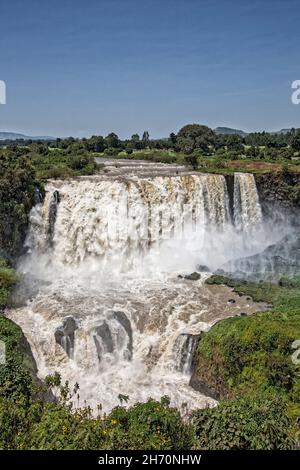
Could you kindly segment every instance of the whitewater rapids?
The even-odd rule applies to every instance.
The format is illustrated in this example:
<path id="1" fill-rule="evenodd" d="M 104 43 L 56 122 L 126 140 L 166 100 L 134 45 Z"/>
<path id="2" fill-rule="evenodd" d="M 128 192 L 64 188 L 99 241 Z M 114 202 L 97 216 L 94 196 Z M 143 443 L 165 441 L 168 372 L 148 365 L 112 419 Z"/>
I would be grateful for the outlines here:
<path id="1" fill-rule="evenodd" d="M 229 291 L 217 291 L 203 283 L 207 273 L 194 282 L 181 276 L 196 270 L 199 264 L 208 266 L 207 270 L 213 270 L 233 257 L 254 253 L 263 244 L 262 215 L 253 174 L 236 174 L 234 178 L 234 203 L 232 209 L 225 178 L 221 175 L 187 174 L 153 175 L 141 164 L 143 173 L 138 175 L 131 171 L 64 181 L 48 181 L 45 199 L 31 210 L 30 227 L 26 243 L 28 253 L 20 263 L 19 272 L 24 277 L 20 289 L 23 305 L 7 311 L 7 316 L 20 325 L 30 343 L 41 378 L 57 370 L 71 384 L 80 383 L 80 405 L 88 404 L 95 409 L 99 403 L 106 412 L 119 403 L 118 394 L 129 396 L 128 404 L 168 395 L 173 405 L 182 410 L 213 406 L 215 401 L 198 393 L 189 386 L 193 356 L 201 332 L 206 331 L 219 319 L 246 311 L 252 313 L 260 307 L 249 300 L 242 299 L 227 305 Z"/>

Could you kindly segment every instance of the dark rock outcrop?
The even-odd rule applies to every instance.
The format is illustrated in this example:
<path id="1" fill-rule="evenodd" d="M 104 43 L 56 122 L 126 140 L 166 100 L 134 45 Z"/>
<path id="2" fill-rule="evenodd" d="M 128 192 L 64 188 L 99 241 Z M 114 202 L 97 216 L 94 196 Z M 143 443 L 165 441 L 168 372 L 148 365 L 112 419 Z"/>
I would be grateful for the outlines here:
<path id="1" fill-rule="evenodd" d="M 199 378 L 196 373 L 193 373 L 190 380 L 189 385 L 195 390 L 204 395 L 212 398 L 216 400 L 220 400 L 220 394 L 216 387 L 210 386 Z"/>
<path id="2" fill-rule="evenodd" d="M 109 325 L 104 321 L 101 325 L 96 327 L 95 329 L 95 333 L 93 337 L 97 351 L 98 359 L 100 363 L 102 359 L 102 355 L 106 353 L 113 353 L 114 349 L 113 341 L 110 329 L 109 330 Z"/>
<path id="3" fill-rule="evenodd" d="M 94 340 L 97 352 L 99 363 L 101 363 L 102 359 L 105 354 L 111 354 L 118 350 L 118 348 L 122 347 L 123 351 L 124 359 L 131 360 L 133 352 L 133 336 L 131 324 L 125 313 L 121 311 L 114 311 L 108 315 L 108 317 L 98 326 L 94 330 L 93 338 Z M 123 350 L 124 342 L 121 347 L 118 339 L 119 334 L 123 337 L 124 331 L 126 335 L 125 343 L 125 347 Z M 118 324 L 118 335 L 112 333 L 116 327 L 115 320 Z"/>
<path id="4" fill-rule="evenodd" d="M 54 334 L 56 343 L 57 343 L 66 351 L 67 355 L 71 358 L 73 357 L 75 340 L 75 332 L 78 327 L 75 319 L 71 316 L 64 318 L 63 325 L 56 329 Z"/>
<path id="5" fill-rule="evenodd" d="M 114 311 L 113 314 L 114 318 L 120 323 L 126 332 L 128 336 L 128 340 L 127 347 L 128 355 L 127 359 L 130 360 L 132 359 L 133 347 L 133 336 L 131 324 L 125 313 L 121 311 Z"/>
<path id="6" fill-rule="evenodd" d="M 50 247 L 53 243 L 54 234 L 56 218 L 57 215 L 58 205 L 60 201 L 60 196 L 58 191 L 57 190 L 53 192 L 51 199 L 49 210 L 49 214 L 48 237 L 48 243 Z"/>
<path id="7" fill-rule="evenodd" d="M 255 174 L 255 179 L 263 214 L 265 219 L 269 219 L 273 221 L 277 218 L 279 223 L 285 218 L 289 217 L 290 221 L 299 226 L 300 196 L 300 173 L 280 172 L 272 172 L 274 173 Z"/>

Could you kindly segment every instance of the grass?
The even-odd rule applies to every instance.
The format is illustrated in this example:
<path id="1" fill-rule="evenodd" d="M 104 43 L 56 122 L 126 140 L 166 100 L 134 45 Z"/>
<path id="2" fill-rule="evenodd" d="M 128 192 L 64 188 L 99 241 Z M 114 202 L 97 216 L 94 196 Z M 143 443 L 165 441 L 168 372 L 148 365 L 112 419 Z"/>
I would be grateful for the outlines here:
<path id="1" fill-rule="evenodd" d="M 212 154 L 214 155 L 198 155 L 198 171 L 207 173 L 232 174 L 235 172 L 249 172 L 258 174 L 269 173 L 279 173 L 287 168 L 294 173 L 300 172 L 300 167 L 299 163 L 284 159 L 271 160 L 266 160 L 251 158 L 240 158 L 235 160 L 229 159 L 224 155 Z M 183 165 L 187 165 L 185 153 L 177 152 L 170 150 L 148 150 L 135 151 L 129 155 L 124 151 L 113 157 L 133 160 L 142 160 Z M 103 154 L 97 154 L 97 156 L 108 156 Z"/>

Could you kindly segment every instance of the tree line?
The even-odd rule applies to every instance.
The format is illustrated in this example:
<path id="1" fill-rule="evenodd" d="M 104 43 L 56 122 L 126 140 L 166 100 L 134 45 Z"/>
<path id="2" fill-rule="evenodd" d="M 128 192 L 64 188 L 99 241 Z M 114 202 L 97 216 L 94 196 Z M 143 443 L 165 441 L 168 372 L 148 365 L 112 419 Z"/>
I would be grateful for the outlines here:
<path id="1" fill-rule="evenodd" d="M 173 131 L 167 138 L 151 139 L 148 131 L 144 131 L 141 136 L 137 133 L 133 134 L 130 139 L 122 139 L 113 131 L 106 136 L 94 135 L 89 138 L 79 138 L 69 137 L 46 141 L 39 140 L 35 141 L 31 140 L 1 141 L 0 145 L 15 150 L 20 146 L 27 147 L 40 154 L 47 153 L 49 148 L 58 149 L 75 153 L 85 152 L 102 153 L 110 155 L 116 155 L 122 151 L 130 155 L 135 151 L 148 149 L 153 150 L 173 150 L 177 152 L 182 152 L 188 155 L 198 151 L 206 154 L 228 152 L 233 152 L 237 153 L 246 152 L 246 156 L 255 157 L 262 155 L 261 148 L 270 150 L 270 154 L 277 152 L 287 158 L 291 157 L 294 152 L 300 151 L 300 129 L 292 129 L 284 133 L 255 132 L 242 136 L 238 134 L 218 134 L 208 127 L 200 124 L 189 124 L 182 127 L 176 135 Z"/>

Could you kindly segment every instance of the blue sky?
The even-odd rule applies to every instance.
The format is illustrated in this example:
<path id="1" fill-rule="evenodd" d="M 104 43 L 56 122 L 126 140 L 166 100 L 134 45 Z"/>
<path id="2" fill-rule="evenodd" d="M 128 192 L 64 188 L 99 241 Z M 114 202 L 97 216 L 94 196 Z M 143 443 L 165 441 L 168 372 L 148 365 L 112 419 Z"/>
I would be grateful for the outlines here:
<path id="1" fill-rule="evenodd" d="M 7 88 L 7 105 L 0 105 L 0 130 L 20 131 L 31 135 L 78 136 L 107 133 L 113 130 L 123 137 L 148 129 L 152 137 L 166 136 L 188 122 L 199 122 L 213 127 L 221 125 L 251 130 L 277 130 L 283 127 L 300 127 L 300 107 L 291 103 L 291 82 L 300 78 L 299 48 L 300 44 L 300 0 L 254 0 L 250 1 L 224 0 L 46 0 L 0 0 L 0 79 L 5 80 Z"/>

